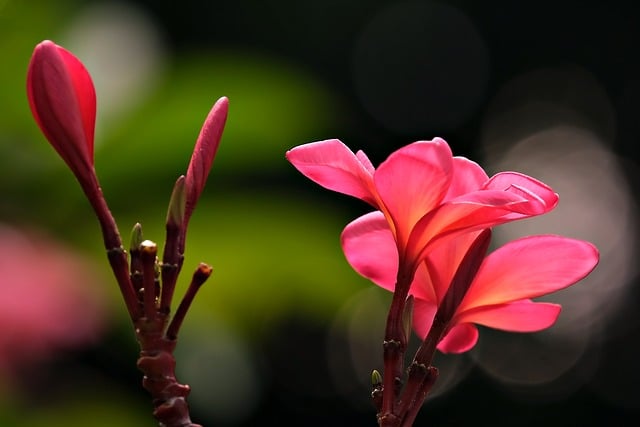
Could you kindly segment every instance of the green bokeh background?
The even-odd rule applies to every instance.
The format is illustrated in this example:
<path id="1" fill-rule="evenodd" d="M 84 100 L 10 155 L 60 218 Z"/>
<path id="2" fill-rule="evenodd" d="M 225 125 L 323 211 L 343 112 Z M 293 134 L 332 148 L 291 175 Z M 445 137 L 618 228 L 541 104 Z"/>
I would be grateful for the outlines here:
<path id="1" fill-rule="evenodd" d="M 214 266 L 213 276 L 199 294 L 183 327 L 191 345 L 216 339 L 211 324 L 221 324 L 251 351 L 270 335 L 281 320 L 297 314 L 309 322 L 326 326 L 347 298 L 368 285 L 347 266 L 339 247 L 340 228 L 351 218 L 345 204 L 341 209 L 339 198 L 312 198 L 311 183 L 303 182 L 283 156 L 287 148 L 325 136 L 342 118 L 343 101 L 309 73 L 287 62 L 256 53 L 214 47 L 208 52 L 196 51 L 170 55 L 159 82 L 146 99 L 116 121 L 105 123 L 100 114 L 100 95 L 98 91 L 98 127 L 95 156 L 96 168 L 106 197 L 125 241 L 133 224 L 141 221 L 145 237 L 162 244 L 167 201 L 175 178 L 184 173 L 203 120 L 216 99 L 226 95 L 230 100 L 229 119 L 208 184 L 191 222 L 184 267 L 176 292 L 177 298 L 184 292 L 191 272 L 201 260 Z M 5 55 L 0 72 L 0 90 L 4 113 L 0 117 L 1 220 L 9 223 L 43 229 L 96 260 L 98 283 L 109 285 L 111 331 L 100 346 L 89 352 L 118 353 L 133 379 L 136 354 L 134 337 L 128 326 L 124 308 L 104 256 L 98 224 L 73 177 L 41 135 L 30 114 L 25 94 L 25 69 L 34 46 L 43 39 L 57 40 L 83 2 L 30 0 L 0 2 L 0 47 Z M 81 374 L 68 376 L 66 386 L 38 384 L 3 391 L 0 401 L 0 426 L 131 426 L 154 425 L 137 380 L 102 377 L 90 368 Z M 80 365 L 93 357 L 82 354 L 67 356 Z M 38 387 L 56 392 L 40 402 Z"/>

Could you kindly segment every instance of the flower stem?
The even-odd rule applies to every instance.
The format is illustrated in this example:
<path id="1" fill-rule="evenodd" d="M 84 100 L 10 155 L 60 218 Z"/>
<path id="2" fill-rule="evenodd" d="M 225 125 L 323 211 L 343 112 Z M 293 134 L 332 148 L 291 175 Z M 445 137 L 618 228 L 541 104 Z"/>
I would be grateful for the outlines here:
<path id="1" fill-rule="evenodd" d="M 197 292 L 212 273 L 211 267 L 206 264 L 201 263 L 194 273 L 190 284 L 172 320 L 167 329 L 166 336 L 170 339 L 175 339 L 186 314 Z"/>
<path id="2" fill-rule="evenodd" d="M 404 366 L 404 359 L 408 338 L 405 332 L 404 315 L 406 301 L 413 275 L 399 269 L 397 281 L 387 319 L 383 349 L 383 360 L 384 366 L 382 390 L 382 407 L 377 416 L 379 427 L 394 427 L 399 425 L 400 420 L 396 412 L 396 399 L 402 387 L 402 382 Z"/>
<path id="3" fill-rule="evenodd" d="M 137 296 L 133 286 L 129 272 L 129 268 L 126 251 L 123 249 L 122 242 L 117 225 L 109 209 L 95 175 L 95 171 L 93 171 L 88 180 L 78 180 L 96 215 L 99 222 L 108 259 L 122 295 L 128 312 L 131 318 L 134 322 L 139 318 L 141 314 Z"/>
<path id="4" fill-rule="evenodd" d="M 179 383 L 175 376 L 175 368 L 176 362 L 173 354 L 177 341 L 166 337 L 163 333 L 166 322 L 166 316 L 160 316 L 151 321 L 143 317 L 136 324 L 136 331 L 141 350 L 137 365 L 144 375 L 143 386 L 151 395 L 154 408 L 153 415 L 159 422 L 161 427 L 203 427 L 191 422 L 188 405 L 186 399 L 190 391 L 190 387 Z"/>
<path id="5" fill-rule="evenodd" d="M 438 375 L 437 369 L 431 365 L 438 343 L 446 334 L 458 307 L 466 294 L 482 263 L 489 245 L 491 237 L 491 230 L 487 229 L 480 232 L 468 249 L 457 270 L 435 314 L 430 330 L 417 351 L 409 368 L 407 383 L 397 401 L 395 414 L 400 420 L 400 424 L 394 424 L 403 427 L 411 427 L 428 393 L 434 385 Z"/>

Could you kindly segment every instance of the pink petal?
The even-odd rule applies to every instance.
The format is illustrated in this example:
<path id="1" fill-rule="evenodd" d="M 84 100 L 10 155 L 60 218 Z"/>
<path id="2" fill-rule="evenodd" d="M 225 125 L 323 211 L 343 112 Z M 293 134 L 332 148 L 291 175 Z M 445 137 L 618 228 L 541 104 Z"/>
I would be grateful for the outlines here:
<path id="1" fill-rule="evenodd" d="M 534 298 L 563 289 L 581 280 L 595 268 L 599 258 L 597 249 L 591 244 L 587 242 L 554 235 L 540 235 L 527 237 L 510 242 L 490 254 L 485 260 L 459 309 L 466 310 L 481 306 L 506 303 L 527 298 Z"/>
<path id="2" fill-rule="evenodd" d="M 405 243 L 413 226 L 419 219 L 438 205 L 445 195 L 451 182 L 452 168 L 452 156 L 450 148 L 444 140 L 437 138 L 432 141 L 419 141 L 408 145 L 399 149 L 390 155 L 377 169 L 374 175 L 374 180 L 377 191 L 387 210 L 393 219 L 396 230 L 396 238 L 400 245 Z"/>
<path id="3" fill-rule="evenodd" d="M 221 97 L 213 106 L 206 118 L 196 142 L 195 146 L 187 171 L 185 181 L 186 198 L 185 217 L 185 221 L 188 221 L 203 190 L 214 159 L 218 149 L 228 114 L 229 100 L 225 97 Z"/>
<path id="4" fill-rule="evenodd" d="M 356 155 L 345 145 L 337 139 L 332 139 L 300 145 L 286 152 L 286 157 L 303 175 L 327 189 L 358 198 L 378 207 L 377 197 L 373 188 L 373 182 L 371 164 L 363 153 Z"/>
<path id="5" fill-rule="evenodd" d="M 444 200 L 447 201 L 458 196 L 479 190 L 489 179 L 489 178 L 485 171 L 476 163 L 464 157 L 453 157 L 453 167 L 452 180 Z"/>
<path id="6" fill-rule="evenodd" d="M 463 195 L 446 202 L 433 211 L 422 217 L 414 227 L 407 246 L 408 258 L 419 261 L 432 249 L 439 239 L 455 237 L 462 233 L 491 227 L 511 221 L 525 218 L 542 214 L 553 207 L 545 204 L 542 199 L 536 195 L 521 191 L 515 187 L 510 187 L 509 191 L 483 190 Z"/>
<path id="7" fill-rule="evenodd" d="M 526 192 L 539 198 L 546 206 L 546 211 L 553 209 L 557 204 L 559 199 L 558 194 L 554 192 L 552 188 L 541 182 L 533 178 L 523 174 L 515 172 L 502 172 L 495 175 L 487 182 L 483 188 L 489 190 L 500 190 L 507 191 L 514 187 L 518 188 Z"/>
<path id="8" fill-rule="evenodd" d="M 398 254 L 395 241 L 384 215 L 379 210 L 362 216 L 348 224 L 343 231 L 341 237 L 342 248 L 349 263 L 358 273 L 372 281 L 376 284 L 390 291 L 394 291 L 398 266 Z"/>
<path id="9" fill-rule="evenodd" d="M 360 150 L 356 152 L 356 157 L 361 163 L 367 172 L 372 175 L 375 171 L 375 168 L 368 157 L 367 156 L 362 150 Z"/>
<path id="10" fill-rule="evenodd" d="M 560 314 L 561 306 L 557 304 L 537 302 L 529 300 L 519 300 L 511 303 L 480 307 L 462 312 L 453 320 L 457 323 L 474 323 L 502 330 L 516 332 L 535 332 L 548 328 L 554 324 Z"/>
<path id="11" fill-rule="evenodd" d="M 475 231 L 461 235 L 454 239 L 449 239 L 445 244 L 439 245 L 431 251 L 420 266 L 426 266 L 424 269 L 419 267 L 416 273 L 416 282 L 413 286 L 412 291 L 417 297 L 425 297 L 430 294 L 422 294 L 417 291 L 418 286 L 424 286 L 423 283 L 427 283 L 434 289 L 430 292 L 434 295 L 426 299 L 434 298 L 433 300 L 439 303 L 441 302 L 462 260 L 469 248 L 481 231 Z M 425 274 L 429 275 L 429 281 L 421 280 Z"/>
<path id="12" fill-rule="evenodd" d="M 462 323 L 453 327 L 437 345 L 437 349 L 444 353 L 450 353 L 459 354 L 470 350 L 474 347 L 478 340 L 479 334 L 478 329 L 473 325 L 469 323 Z"/>
<path id="13" fill-rule="evenodd" d="M 423 263 L 419 264 L 415 272 L 414 279 L 410 288 L 410 294 L 412 295 L 417 299 L 425 300 L 437 304 L 440 300 L 441 296 L 439 293 L 440 289 L 439 282 L 440 278 L 437 269 L 428 268 L 427 263 Z"/>
<path id="14" fill-rule="evenodd" d="M 69 52 L 50 41 L 44 41 L 36 46 L 29 64 L 27 76 L 27 94 L 31 110 L 35 119 L 45 136 L 81 182 L 87 182 L 92 174 L 93 166 L 93 145 L 96 105 L 95 90 L 88 72 L 81 62 Z"/>
<path id="15" fill-rule="evenodd" d="M 413 316 L 412 325 L 415 332 L 421 340 L 425 339 L 432 325 L 435 314 L 437 310 L 437 304 L 432 301 L 415 298 L 414 301 Z"/>

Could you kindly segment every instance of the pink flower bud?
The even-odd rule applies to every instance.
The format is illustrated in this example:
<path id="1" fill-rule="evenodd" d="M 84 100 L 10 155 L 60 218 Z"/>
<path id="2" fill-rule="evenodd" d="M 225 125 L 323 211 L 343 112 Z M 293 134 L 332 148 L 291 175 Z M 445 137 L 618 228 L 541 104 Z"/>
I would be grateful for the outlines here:
<path id="1" fill-rule="evenodd" d="M 46 40 L 36 46 L 29 64 L 27 79 L 27 91 L 30 108 L 37 123 L 50 143 L 67 164 L 80 182 L 85 183 L 93 175 L 94 130 L 96 113 L 96 94 L 91 78 L 85 67 L 73 54 L 50 41 Z"/>
<path id="2" fill-rule="evenodd" d="M 228 112 L 228 99 L 222 96 L 214 105 L 210 111 L 204 123 L 198 138 L 187 170 L 185 182 L 186 194 L 186 203 L 184 220 L 185 228 L 192 213 L 203 190 L 216 153 L 218 148 L 226 121 Z"/>

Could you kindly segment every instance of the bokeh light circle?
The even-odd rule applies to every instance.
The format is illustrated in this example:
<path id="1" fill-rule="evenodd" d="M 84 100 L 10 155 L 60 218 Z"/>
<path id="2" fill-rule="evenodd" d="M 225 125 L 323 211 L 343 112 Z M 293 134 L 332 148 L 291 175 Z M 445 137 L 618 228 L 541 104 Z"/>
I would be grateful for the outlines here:
<path id="1" fill-rule="evenodd" d="M 496 95 L 491 103 L 484 123 L 482 145 L 485 158 L 483 163 L 490 173 L 511 170 L 528 174 L 550 185 L 560 196 L 560 204 L 549 214 L 496 227 L 494 234 L 494 245 L 498 246 L 522 236 L 534 234 L 557 234 L 588 241 L 594 244 L 600 252 L 600 262 L 591 274 L 575 285 L 540 299 L 561 304 L 563 308 L 558 323 L 541 333 L 516 335 L 484 330 L 477 348 L 470 353 L 478 365 L 498 381 L 509 386 L 516 395 L 528 395 L 539 400 L 559 399 L 590 383 L 603 370 L 611 370 L 601 364 L 609 342 L 637 327 L 638 320 L 630 320 L 620 327 L 612 328 L 611 323 L 620 313 L 620 308 L 630 295 L 630 285 L 637 274 L 637 208 L 626 172 L 621 161 L 609 148 L 617 133 L 615 112 L 607 93 L 591 74 L 575 65 L 531 71 L 507 82 Z"/>
<path id="2" fill-rule="evenodd" d="M 102 2 L 89 5 L 80 11 L 72 20 L 60 42 L 83 62 L 89 71 L 96 88 L 99 117 L 97 121 L 98 131 L 101 124 L 105 121 L 119 118 L 141 103 L 144 99 L 156 86 L 162 74 L 166 60 L 165 48 L 160 31 L 146 11 L 131 4 L 118 2 Z"/>

